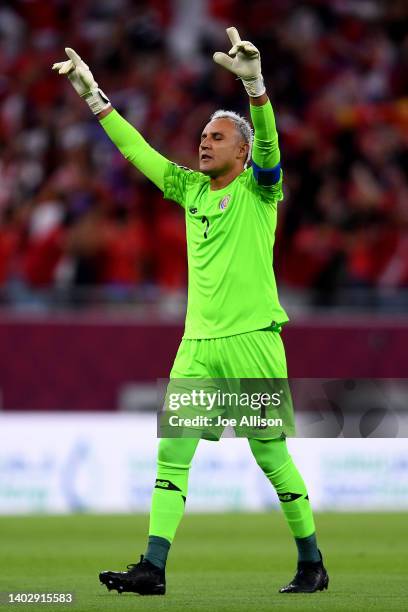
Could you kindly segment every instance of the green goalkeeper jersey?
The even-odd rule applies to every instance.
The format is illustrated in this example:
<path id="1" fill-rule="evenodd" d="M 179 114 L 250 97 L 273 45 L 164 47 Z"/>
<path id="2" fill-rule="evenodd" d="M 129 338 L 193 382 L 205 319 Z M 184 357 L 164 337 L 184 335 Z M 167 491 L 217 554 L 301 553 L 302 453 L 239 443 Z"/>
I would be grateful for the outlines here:
<path id="1" fill-rule="evenodd" d="M 280 325 L 289 319 L 279 302 L 273 268 L 273 250 L 278 203 L 282 198 L 282 173 L 280 169 L 278 142 L 272 107 L 269 102 L 263 106 L 251 107 L 251 115 L 255 129 L 253 152 L 253 166 L 245 170 L 227 186 L 218 190 L 210 190 L 210 177 L 172 163 L 148 145 L 141 135 L 114 110 L 101 120 L 101 124 L 125 157 L 136 166 L 164 192 L 164 197 L 178 202 L 185 209 L 188 261 L 188 301 L 184 339 L 206 339 L 230 336 L 268 327 L 274 322 Z"/>
<path id="2" fill-rule="evenodd" d="M 277 202 L 281 197 L 281 181 L 272 187 L 261 187 L 254 179 L 252 168 L 247 169 L 223 189 L 211 191 L 209 178 L 200 172 L 194 172 L 170 163 L 164 177 L 164 196 L 181 204 L 185 210 L 188 262 L 188 302 L 184 337 L 189 339 L 198 338 L 214 338 L 234 335 L 267 327 L 274 321 L 278 323 L 286 322 L 288 317 L 279 303 L 273 268 L 273 247 L 277 216 Z"/>

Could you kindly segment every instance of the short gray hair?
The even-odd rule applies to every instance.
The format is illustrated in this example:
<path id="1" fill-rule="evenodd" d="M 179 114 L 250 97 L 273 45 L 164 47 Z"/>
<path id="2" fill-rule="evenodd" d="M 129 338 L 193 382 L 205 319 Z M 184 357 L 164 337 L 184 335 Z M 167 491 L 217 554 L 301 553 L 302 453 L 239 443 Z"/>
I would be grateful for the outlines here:
<path id="1" fill-rule="evenodd" d="M 254 136 L 254 132 L 251 126 L 247 120 L 242 116 L 235 112 L 226 110 L 219 109 L 212 114 L 210 118 L 210 122 L 215 119 L 226 118 L 232 120 L 243 139 L 249 146 L 249 149 L 246 161 L 245 162 L 244 167 L 247 167 L 248 162 L 251 158 L 252 148 Z"/>

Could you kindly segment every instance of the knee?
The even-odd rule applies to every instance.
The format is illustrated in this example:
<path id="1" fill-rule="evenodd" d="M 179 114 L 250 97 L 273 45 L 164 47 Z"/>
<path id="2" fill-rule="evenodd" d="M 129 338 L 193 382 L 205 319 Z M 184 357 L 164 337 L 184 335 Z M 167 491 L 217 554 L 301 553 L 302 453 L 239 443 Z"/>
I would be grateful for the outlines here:
<path id="1" fill-rule="evenodd" d="M 171 438 L 162 438 L 160 441 L 158 451 L 158 462 L 161 464 L 166 464 L 174 466 L 184 467 L 188 469 L 194 454 L 196 445 L 192 444 L 195 440 Z"/>
<path id="2" fill-rule="evenodd" d="M 178 463 L 177 458 L 178 460 L 177 453 L 177 449 L 175 445 L 176 439 L 164 439 L 164 438 L 160 440 L 158 451 L 158 461 L 161 463 L 165 463 L 174 464 Z"/>
<path id="3" fill-rule="evenodd" d="M 285 440 L 279 439 L 266 440 L 256 439 L 250 439 L 249 444 L 254 457 L 259 466 L 265 474 L 269 474 L 278 469 L 290 459 L 290 457 Z"/>

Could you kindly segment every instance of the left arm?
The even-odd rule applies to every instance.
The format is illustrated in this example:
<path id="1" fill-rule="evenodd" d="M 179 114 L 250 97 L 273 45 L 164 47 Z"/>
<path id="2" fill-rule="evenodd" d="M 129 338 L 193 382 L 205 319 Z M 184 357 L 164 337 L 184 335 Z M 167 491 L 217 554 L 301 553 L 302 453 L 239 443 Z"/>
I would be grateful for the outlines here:
<path id="1" fill-rule="evenodd" d="M 260 53 L 254 45 L 247 41 L 242 41 L 236 28 L 231 27 L 226 30 L 233 46 L 228 54 L 220 52 L 215 53 L 213 57 L 215 62 L 227 69 L 241 79 L 249 96 L 251 116 L 255 133 L 252 154 L 254 179 L 261 185 L 271 186 L 279 182 L 281 177 L 280 162 L 280 154 L 275 119 L 272 106 L 267 95 L 261 71 Z"/>
<path id="2" fill-rule="evenodd" d="M 265 93 L 261 97 L 257 98 L 250 97 L 250 107 L 251 117 L 254 128 L 254 139 L 252 153 L 253 170 L 254 176 L 259 184 L 267 186 L 273 185 L 279 181 L 281 176 L 279 143 L 274 114 L 271 103 Z"/>

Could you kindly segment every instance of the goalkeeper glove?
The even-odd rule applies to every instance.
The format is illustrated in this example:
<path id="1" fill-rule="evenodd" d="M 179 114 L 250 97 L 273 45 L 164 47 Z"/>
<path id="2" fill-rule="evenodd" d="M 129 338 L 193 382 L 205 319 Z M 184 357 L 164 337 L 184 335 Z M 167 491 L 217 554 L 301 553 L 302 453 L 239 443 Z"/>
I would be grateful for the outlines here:
<path id="1" fill-rule="evenodd" d="M 87 103 L 94 114 L 98 114 L 110 106 L 110 102 L 106 95 L 99 89 L 98 84 L 95 80 L 88 66 L 74 50 L 70 48 L 64 48 L 69 59 L 63 62 L 53 63 L 52 70 L 57 70 L 60 75 L 67 75 L 72 85 L 77 92 Z"/>
<path id="2" fill-rule="evenodd" d="M 254 97 L 259 97 L 264 94 L 266 90 L 261 72 L 260 54 L 257 48 L 251 43 L 247 41 L 241 41 L 238 31 L 234 26 L 226 29 L 227 34 L 233 46 L 227 54 L 220 52 L 214 53 L 213 58 L 216 63 L 222 66 L 238 76 L 242 81 L 245 88 L 249 96 Z"/>

